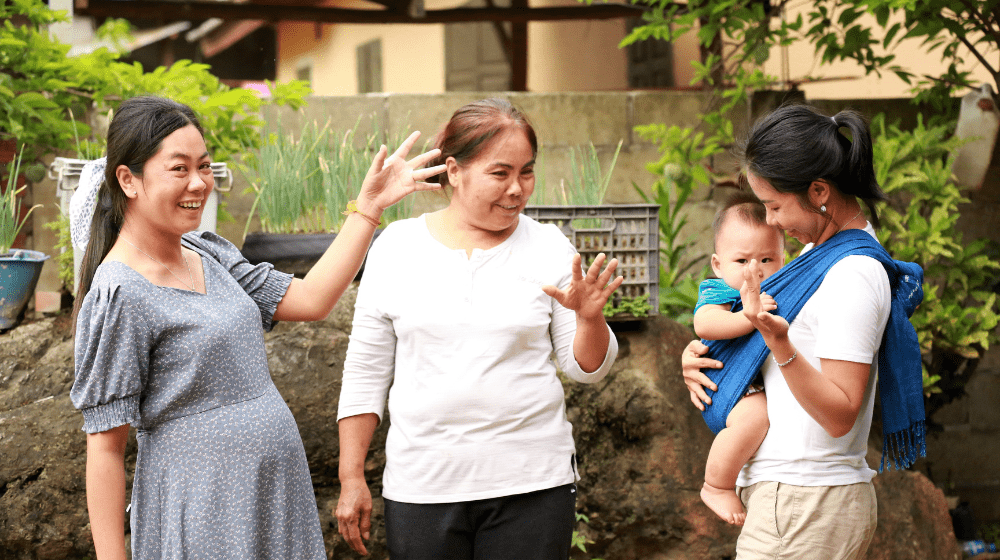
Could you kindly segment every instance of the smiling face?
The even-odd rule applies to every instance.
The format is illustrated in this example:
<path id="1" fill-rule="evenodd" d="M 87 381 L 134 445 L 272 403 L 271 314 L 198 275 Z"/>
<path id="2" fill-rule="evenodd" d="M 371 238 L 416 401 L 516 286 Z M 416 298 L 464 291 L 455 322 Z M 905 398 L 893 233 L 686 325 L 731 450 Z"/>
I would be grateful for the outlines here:
<path id="1" fill-rule="evenodd" d="M 140 231 L 161 232 L 179 236 L 184 233 L 197 229 L 200 223 L 205 201 L 214 187 L 214 178 L 210 166 L 211 162 L 203 136 L 193 125 L 188 125 L 173 132 L 163 140 L 159 151 L 144 164 L 142 176 L 133 175 L 124 164 L 118 168 L 118 178 L 124 192 L 129 199 L 126 222 Z"/>
<path id="2" fill-rule="evenodd" d="M 821 236 L 830 224 L 830 220 L 821 214 L 804 207 L 800 198 L 797 194 L 779 192 L 765 180 L 747 171 L 746 175 L 749 185 L 755 194 L 765 206 L 767 224 L 776 227 L 804 244 L 822 242 Z M 815 206 L 825 203 L 825 199 L 821 201 L 818 197 L 822 197 L 822 185 L 815 181 L 807 193 Z"/>
<path id="3" fill-rule="evenodd" d="M 507 132 L 499 135 L 475 159 L 463 165 L 450 157 L 446 162 L 449 183 L 454 187 L 451 208 L 457 211 L 460 220 L 473 229 L 503 236 L 509 235 L 517 227 L 518 217 L 534 190 L 535 178 L 534 172 L 535 156 L 527 136 L 521 128 L 513 128 Z"/>
<path id="4" fill-rule="evenodd" d="M 744 282 L 744 272 L 753 258 L 759 263 L 760 279 L 764 280 L 782 267 L 784 256 L 784 245 L 781 231 L 773 227 L 757 224 L 752 224 L 736 216 L 730 216 L 721 227 L 716 237 L 716 252 L 712 256 L 711 263 L 714 273 L 732 288 L 739 290 Z"/>

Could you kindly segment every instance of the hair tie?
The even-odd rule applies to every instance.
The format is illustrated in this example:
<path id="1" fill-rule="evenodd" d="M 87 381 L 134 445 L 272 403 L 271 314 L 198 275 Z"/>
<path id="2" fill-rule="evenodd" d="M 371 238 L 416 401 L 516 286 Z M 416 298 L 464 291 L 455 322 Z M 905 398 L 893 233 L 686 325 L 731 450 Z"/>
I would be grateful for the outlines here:
<path id="1" fill-rule="evenodd" d="M 90 237 L 90 229 L 100 187 L 104 179 L 106 164 L 106 156 L 89 162 L 81 170 L 79 183 L 70 201 L 70 225 L 72 245 L 77 249 L 85 250 Z"/>

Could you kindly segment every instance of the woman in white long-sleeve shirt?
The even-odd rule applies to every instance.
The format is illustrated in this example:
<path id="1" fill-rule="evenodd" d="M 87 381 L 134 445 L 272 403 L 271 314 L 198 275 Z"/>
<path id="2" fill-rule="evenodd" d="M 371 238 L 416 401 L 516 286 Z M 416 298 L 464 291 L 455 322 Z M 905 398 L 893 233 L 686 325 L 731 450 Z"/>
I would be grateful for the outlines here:
<path id="1" fill-rule="evenodd" d="M 339 407 L 341 497 L 336 511 L 340 531 L 351 547 L 364 555 L 372 505 L 363 467 L 372 434 L 383 417 L 386 399 L 392 420 L 387 440 L 383 492 L 389 552 L 392 559 L 567 558 L 574 521 L 576 471 L 571 427 L 566 418 L 563 389 L 551 357 L 554 351 L 560 367 L 574 381 L 596 383 L 607 374 L 617 354 L 617 343 L 602 314 L 604 304 L 623 278 L 612 278 L 618 262 L 613 259 L 602 272 L 603 255 L 584 273 L 576 250 L 555 226 L 540 224 L 520 213 L 534 189 L 535 133 L 525 117 L 505 100 L 491 99 L 468 104 L 457 111 L 436 141 L 448 171 L 441 177 L 453 190 L 446 209 L 390 225 L 371 249 L 358 296 Z"/>

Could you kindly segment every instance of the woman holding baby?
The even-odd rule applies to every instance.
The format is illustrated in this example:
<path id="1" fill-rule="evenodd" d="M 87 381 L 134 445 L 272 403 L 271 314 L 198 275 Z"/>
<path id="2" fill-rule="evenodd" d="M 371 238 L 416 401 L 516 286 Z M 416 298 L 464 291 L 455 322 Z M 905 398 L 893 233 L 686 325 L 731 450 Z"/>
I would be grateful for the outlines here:
<path id="1" fill-rule="evenodd" d="M 740 158 L 748 187 L 765 206 L 767 223 L 806 244 L 801 255 L 765 281 L 763 289 L 778 303 L 776 312 L 762 312 L 759 264 L 751 261 L 740 292 L 745 313 L 759 333 L 734 350 L 708 352 L 706 345 L 693 340 L 682 356 L 684 378 L 695 406 L 711 412 L 714 392 L 723 384 L 710 380 L 723 365 L 739 363 L 747 379 L 758 371 L 763 375 L 770 428 L 756 453 L 741 470 L 736 486 L 747 515 L 736 549 L 740 560 L 783 558 L 862 559 L 874 535 L 878 513 L 872 478 L 876 473 L 865 460 L 878 382 L 886 437 L 889 464 L 906 466 L 922 453 L 924 424 L 919 347 L 907 317 L 920 300 L 920 268 L 892 260 L 874 237 L 879 222 L 875 204 L 885 199 L 874 173 L 870 130 L 859 114 L 847 110 L 828 117 L 805 105 L 785 106 L 762 118 L 751 128 Z"/>

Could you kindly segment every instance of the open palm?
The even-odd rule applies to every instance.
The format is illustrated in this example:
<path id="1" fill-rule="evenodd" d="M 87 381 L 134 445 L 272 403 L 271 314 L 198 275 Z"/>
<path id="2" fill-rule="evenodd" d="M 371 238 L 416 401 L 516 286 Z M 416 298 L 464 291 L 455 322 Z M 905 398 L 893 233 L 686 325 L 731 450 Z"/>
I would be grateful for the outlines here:
<path id="1" fill-rule="evenodd" d="M 601 268 L 606 258 L 605 253 L 600 253 L 589 268 L 586 275 L 582 274 L 581 257 L 578 253 L 573 257 L 572 264 L 573 277 L 569 286 L 564 291 L 554 286 L 542 286 L 543 291 L 563 306 L 576 312 L 578 316 L 584 319 L 591 319 L 603 315 L 603 309 L 605 304 L 614 291 L 620 286 L 624 279 L 621 275 L 611 280 L 618 264 L 617 259 L 612 259 L 602 273 Z"/>
<path id="2" fill-rule="evenodd" d="M 432 161 L 440 154 L 440 150 L 434 149 L 408 160 L 406 158 L 419 136 L 420 132 L 414 132 L 403 142 L 395 152 L 387 157 L 388 149 L 383 145 L 375 157 L 364 180 L 359 198 L 380 209 L 388 208 L 409 194 L 417 191 L 441 189 L 441 184 L 424 182 L 429 178 L 435 176 L 446 170 L 444 165 L 427 168 L 422 167 Z"/>

